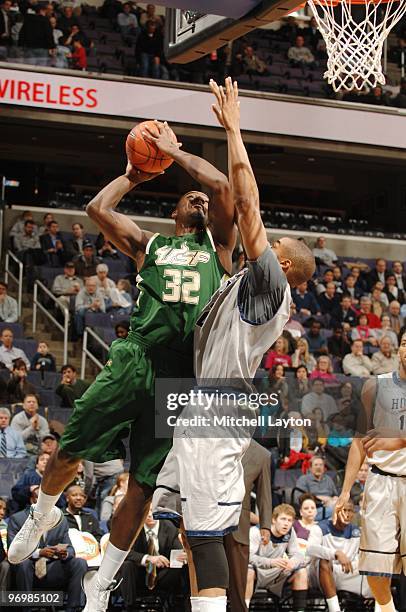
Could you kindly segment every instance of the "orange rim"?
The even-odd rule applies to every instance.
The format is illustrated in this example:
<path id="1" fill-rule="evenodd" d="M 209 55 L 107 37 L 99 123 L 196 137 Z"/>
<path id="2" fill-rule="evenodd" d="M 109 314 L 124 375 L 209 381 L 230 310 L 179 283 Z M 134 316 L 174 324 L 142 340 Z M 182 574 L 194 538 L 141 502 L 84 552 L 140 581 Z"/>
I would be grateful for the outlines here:
<path id="1" fill-rule="evenodd" d="M 387 4 L 392 1 L 392 0 L 314 0 L 315 4 L 321 5 L 332 6 L 334 7 L 339 5 L 341 3 L 345 3 L 353 5 L 366 5 L 371 3 L 376 4 Z M 303 7 L 307 4 L 302 4 L 299 8 Z M 394 0 L 398 2 L 401 0 Z"/>

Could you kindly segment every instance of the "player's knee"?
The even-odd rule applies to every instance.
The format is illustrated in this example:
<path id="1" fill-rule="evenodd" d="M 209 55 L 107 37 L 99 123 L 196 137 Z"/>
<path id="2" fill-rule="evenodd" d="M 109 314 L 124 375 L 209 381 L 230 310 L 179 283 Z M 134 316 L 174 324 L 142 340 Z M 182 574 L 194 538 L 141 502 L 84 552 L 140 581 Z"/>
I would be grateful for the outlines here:
<path id="1" fill-rule="evenodd" d="M 193 562 L 195 567 L 198 590 L 217 588 L 227 589 L 229 585 L 229 576 L 228 565 L 223 542 L 223 537 L 188 537 L 189 546 L 192 552 Z"/>
<path id="2" fill-rule="evenodd" d="M 141 483 L 138 481 L 130 474 L 128 483 L 128 487 L 126 495 L 127 499 L 131 500 L 136 497 L 137 499 L 142 498 L 149 503 L 152 498 L 153 490 L 150 486 L 145 483 Z"/>
<path id="3" fill-rule="evenodd" d="M 65 450 L 58 449 L 55 455 L 54 455 L 57 462 L 69 468 L 71 468 L 79 464 L 81 460 L 80 457 L 68 452 Z"/>
<path id="4" fill-rule="evenodd" d="M 305 568 L 303 568 L 295 572 L 292 583 L 293 588 L 298 589 L 307 589 L 308 587 L 308 583 L 307 572 Z"/>

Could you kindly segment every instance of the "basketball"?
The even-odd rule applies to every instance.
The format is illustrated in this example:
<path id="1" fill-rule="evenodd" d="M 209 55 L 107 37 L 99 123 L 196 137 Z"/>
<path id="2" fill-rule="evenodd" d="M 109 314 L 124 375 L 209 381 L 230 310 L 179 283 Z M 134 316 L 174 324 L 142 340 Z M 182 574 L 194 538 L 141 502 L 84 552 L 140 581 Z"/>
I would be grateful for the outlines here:
<path id="1" fill-rule="evenodd" d="M 135 125 L 127 136 L 126 145 L 126 150 L 127 156 L 132 165 L 138 169 L 148 173 L 155 173 L 160 172 L 166 169 L 173 163 L 173 159 L 161 152 L 155 144 L 145 140 L 142 133 L 147 126 L 155 136 L 158 136 L 158 130 L 153 120 L 149 120 Z M 177 139 L 172 129 L 173 141 L 176 143 Z"/>

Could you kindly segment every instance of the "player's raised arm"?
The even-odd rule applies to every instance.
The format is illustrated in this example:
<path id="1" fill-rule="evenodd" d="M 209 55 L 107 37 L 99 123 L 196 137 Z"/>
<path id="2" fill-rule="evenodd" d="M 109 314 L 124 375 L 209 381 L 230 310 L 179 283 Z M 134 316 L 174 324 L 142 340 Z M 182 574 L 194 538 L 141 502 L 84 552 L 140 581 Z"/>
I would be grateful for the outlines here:
<path id="1" fill-rule="evenodd" d="M 210 86 L 216 98 L 217 104 L 212 107 L 220 123 L 225 129 L 227 134 L 228 150 L 229 177 L 237 218 L 237 222 L 247 256 L 251 260 L 256 260 L 264 251 L 268 243 L 265 228 L 261 219 L 258 188 L 245 146 L 242 139 L 240 128 L 240 113 L 237 82 L 233 84 L 231 78 L 226 78 L 225 88 L 219 87 L 214 81 L 210 81 Z"/>
<path id="2" fill-rule="evenodd" d="M 116 247 L 131 258 L 135 258 L 140 251 L 144 252 L 149 239 L 152 233 L 144 230 L 126 216 L 115 210 L 122 198 L 136 186 L 141 183 L 150 180 L 159 174 L 148 174 L 135 169 L 129 162 L 125 174 L 115 179 L 101 190 L 86 207 L 86 212 L 95 223 L 107 239 L 113 243 Z"/>
<path id="3" fill-rule="evenodd" d="M 167 122 L 162 123 L 156 120 L 155 124 L 159 133 L 156 137 L 147 127 L 144 135 L 145 140 L 152 142 L 163 152 L 171 157 L 197 181 L 210 190 L 212 194 L 209 204 L 209 223 L 215 242 L 232 251 L 236 241 L 236 230 L 234 222 L 234 203 L 231 196 L 231 191 L 228 178 L 209 162 L 200 157 L 181 150 L 182 143 L 173 142 L 172 132 Z"/>

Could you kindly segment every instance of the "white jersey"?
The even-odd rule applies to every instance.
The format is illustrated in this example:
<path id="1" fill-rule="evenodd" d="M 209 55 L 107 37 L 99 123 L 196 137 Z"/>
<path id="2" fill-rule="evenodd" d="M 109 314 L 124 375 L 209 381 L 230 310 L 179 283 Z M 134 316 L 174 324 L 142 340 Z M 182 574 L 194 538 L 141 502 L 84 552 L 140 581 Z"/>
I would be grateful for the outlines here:
<path id="1" fill-rule="evenodd" d="M 373 418 L 373 427 L 379 429 L 388 429 L 401 434 L 406 430 L 406 382 L 400 379 L 398 374 L 395 370 L 394 372 L 377 376 L 376 381 L 377 387 Z M 383 471 L 399 475 L 406 475 L 406 448 L 395 451 L 378 451 L 374 452 L 371 458 L 368 458 L 368 463 L 376 466 Z"/>
<path id="2" fill-rule="evenodd" d="M 225 282 L 215 294 L 203 310 L 197 322 L 194 336 L 195 358 L 195 373 L 198 383 L 204 385 L 206 380 L 240 380 L 251 381 L 254 377 L 257 370 L 265 353 L 281 334 L 290 316 L 291 291 L 287 282 L 281 305 L 270 321 L 256 325 L 244 320 L 239 308 L 238 296 L 241 282 L 244 276 L 249 271 L 245 269 Z"/>

